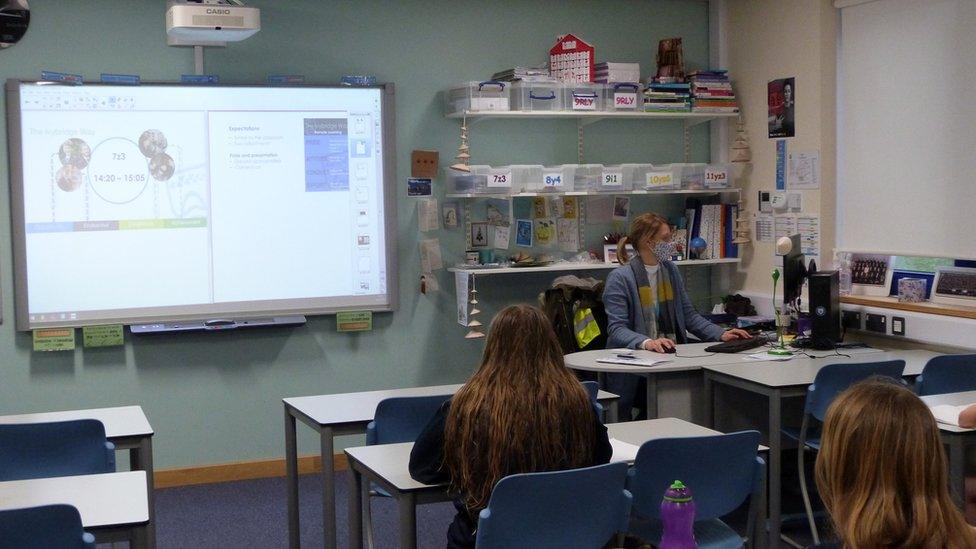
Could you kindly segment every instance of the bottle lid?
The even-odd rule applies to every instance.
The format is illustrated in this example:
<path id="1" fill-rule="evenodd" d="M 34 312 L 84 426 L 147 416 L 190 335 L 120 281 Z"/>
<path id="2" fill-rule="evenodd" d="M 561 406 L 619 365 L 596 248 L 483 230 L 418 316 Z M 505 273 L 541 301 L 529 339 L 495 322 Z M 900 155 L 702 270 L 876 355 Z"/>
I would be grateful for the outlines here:
<path id="1" fill-rule="evenodd" d="M 664 494 L 664 500 L 669 502 L 678 503 L 688 503 L 692 501 L 692 496 L 689 489 L 679 480 L 675 480 Z"/>

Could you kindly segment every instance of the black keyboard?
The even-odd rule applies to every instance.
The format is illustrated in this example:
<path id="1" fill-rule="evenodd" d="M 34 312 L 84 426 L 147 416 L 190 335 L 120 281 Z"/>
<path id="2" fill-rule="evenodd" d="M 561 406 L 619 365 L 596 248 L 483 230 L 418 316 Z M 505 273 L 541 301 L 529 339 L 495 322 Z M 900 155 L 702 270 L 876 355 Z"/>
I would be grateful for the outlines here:
<path id="1" fill-rule="evenodd" d="M 719 343 L 705 348 L 705 352 L 722 353 L 736 353 L 757 348 L 765 345 L 765 341 L 759 337 L 754 337 L 750 339 L 737 339 L 726 342 Z"/>

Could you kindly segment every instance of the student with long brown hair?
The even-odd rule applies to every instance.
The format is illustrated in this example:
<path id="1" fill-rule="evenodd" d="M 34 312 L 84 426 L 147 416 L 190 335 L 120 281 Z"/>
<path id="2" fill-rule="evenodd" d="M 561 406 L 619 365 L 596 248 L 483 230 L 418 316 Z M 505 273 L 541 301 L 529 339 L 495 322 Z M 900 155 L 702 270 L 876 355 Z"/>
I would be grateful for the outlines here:
<path id="1" fill-rule="evenodd" d="M 891 380 L 872 379 L 854 385 L 836 398 L 826 413 L 819 453 L 816 464 L 816 483 L 843 547 L 851 549 L 900 548 L 951 549 L 976 548 L 976 534 L 953 503 L 949 495 L 946 460 L 935 419 L 924 403 L 909 389 Z"/>
<path id="2" fill-rule="evenodd" d="M 667 220 L 659 214 L 649 212 L 637 216 L 632 223 L 630 233 L 617 243 L 617 253 L 621 266 L 611 271 L 606 281 L 603 298 L 608 320 L 608 348 L 642 349 L 662 353 L 675 351 L 675 345 L 687 342 L 686 331 L 690 332 L 703 341 L 726 341 L 751 337 L 742 329 L 725 330 L 701 316 L 694 308 L 684 288 L 683 280 L 677 268 L 671 261 L 674 250 L 671 228 Z M 618 412 L 625 420 L 630 419 L 632 405 L 641 401 L 639 385 L 644 377 L 631 374 L 607 374 L 607 389 L 619 395 Z M 628 263 L 628 243 L 637 252 Z"/>
<path id="3" fill-rule="evenodd" d="M 612 453 L 606 430 L 582 385 L 565 365 L 560 346 L 549 322 L 540 309 L 526 305 L 514 305 L 501 310 L 491 323 L 480 367 L 457 393 L 443 406 L 418 438 L 411 453 L 409 467 L 412 478 L 429 484 L 449 482 L 458 512 L 448 531 L 448 548 L 474 547 L 479 512 L 486 507 L 492 490 L 500 479 L 511 474 L 569 469 L 607 463 Z"/>

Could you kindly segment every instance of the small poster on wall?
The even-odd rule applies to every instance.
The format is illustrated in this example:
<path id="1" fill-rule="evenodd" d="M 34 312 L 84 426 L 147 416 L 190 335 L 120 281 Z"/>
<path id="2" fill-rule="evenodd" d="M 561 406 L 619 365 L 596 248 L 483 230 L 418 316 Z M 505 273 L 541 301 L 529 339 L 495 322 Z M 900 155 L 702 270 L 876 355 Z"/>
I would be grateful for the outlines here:
<path id="1" fill-rule="evenodd" d="M 795 126 L 794 128 L 796 95 L 795 77 L 775 80 L 768 82 L 768 138 L 795 137 Z"/>

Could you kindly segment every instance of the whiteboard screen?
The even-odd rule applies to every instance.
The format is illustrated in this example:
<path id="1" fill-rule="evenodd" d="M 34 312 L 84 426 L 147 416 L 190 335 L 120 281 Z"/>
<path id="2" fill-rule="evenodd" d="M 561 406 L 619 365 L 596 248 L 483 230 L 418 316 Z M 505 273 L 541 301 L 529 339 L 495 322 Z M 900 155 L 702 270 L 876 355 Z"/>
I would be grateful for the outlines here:
<path id="1" fill-rule="evenodd" d="M 395 306 L 395 255 L 390 236 L 395 227 L 393 193 L 393 87 L 291 87 L 51 85 L 10 81 L 7 88 L 18 329 L 95 324 L 322 313 L 345 309 L 392 310 Z"/>

